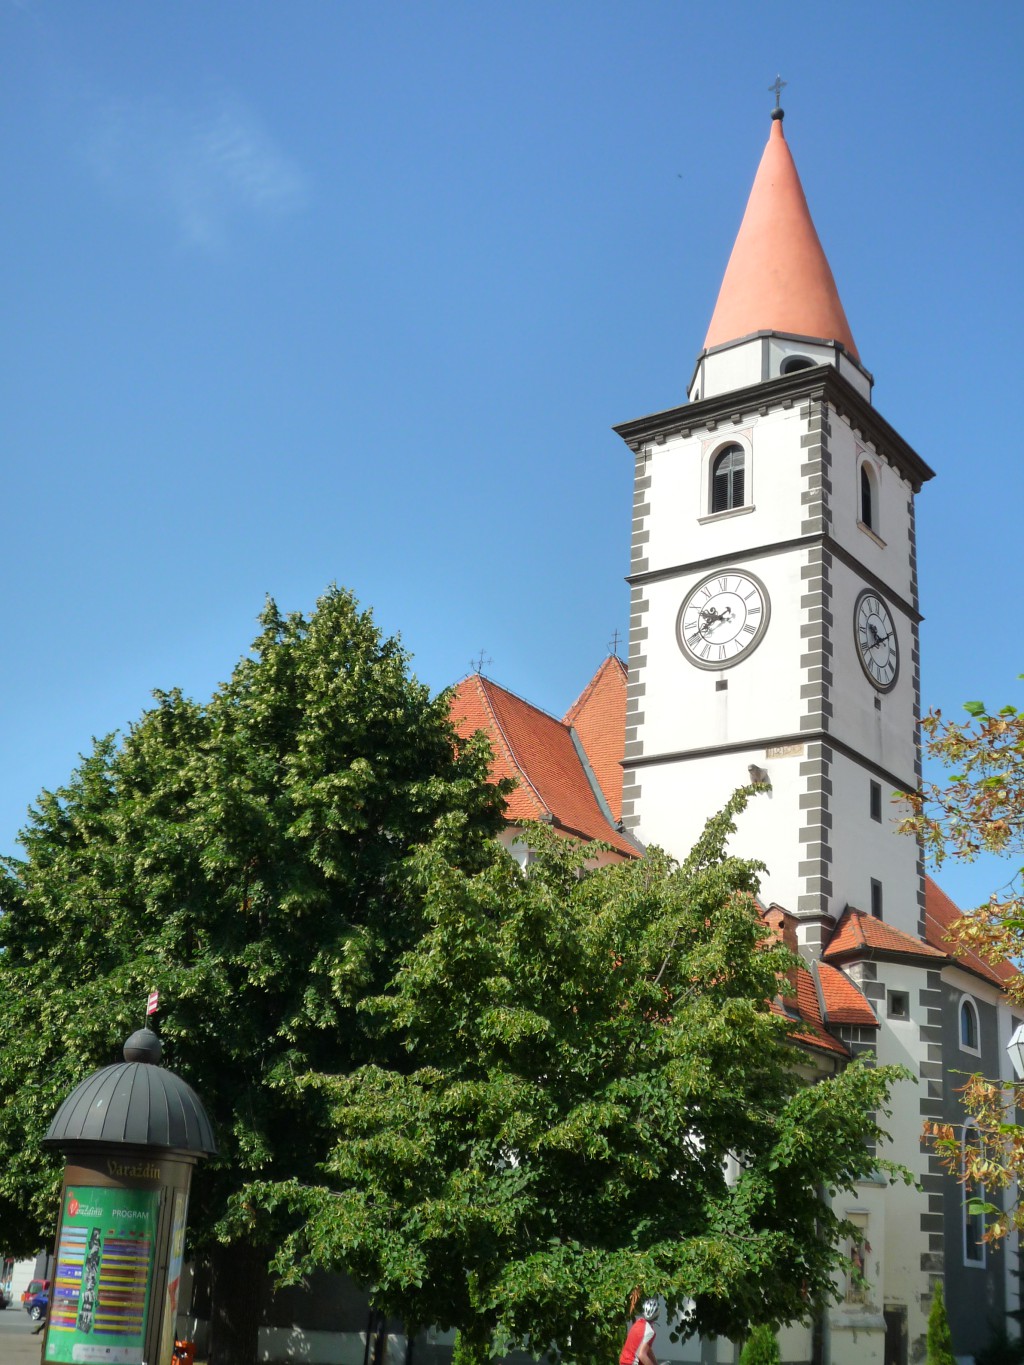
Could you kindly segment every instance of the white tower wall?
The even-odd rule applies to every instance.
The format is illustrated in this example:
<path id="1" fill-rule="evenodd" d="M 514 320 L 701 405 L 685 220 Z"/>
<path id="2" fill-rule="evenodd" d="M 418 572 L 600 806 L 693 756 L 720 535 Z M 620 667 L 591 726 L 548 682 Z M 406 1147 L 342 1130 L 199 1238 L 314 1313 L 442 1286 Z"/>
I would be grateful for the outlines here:
<path id="1" fill-rule="evenodd" d="M 636 450 L 629 717 L 627 734 L 625 818 L 640 838 L 684 857 L 709 815 L 748 779 L 749 765 L 767 771 L 772 790 L 740 817 L 736 849 L 767 864 L 762 895 L 807 918 L 804 942 L 820 942 L 823 924 L 850 905 L 872 909 L 871 882 L 900 929 L 919 932 L 922 898 L 921 866 L 913 841 L 893 838 L 892 794 L 914 786 L 919 775 L 917 718 L 919 703 L 913 489 L 924 466 L 828 364 L 632 423 Z M 726 667 L 697 667 L 680 646 L 677 620 L 688 593 L 711 573 L 727 579 L 731 570 L 756 575 L 770 599 L 770 623 L 754 649 Z M 858 599 L 866 591 L 885 603 L 900 645 L 898 670 L 888 691 L 873 685 L 862 664 L 854 620 Z M 745 486 L 742 504 L 724 512 L 710 512 L 712 465 L 725 446 L 736 444 L 743 450 Z M 861 506 L 863 462 L 869 463 L 870 511 Z"/>

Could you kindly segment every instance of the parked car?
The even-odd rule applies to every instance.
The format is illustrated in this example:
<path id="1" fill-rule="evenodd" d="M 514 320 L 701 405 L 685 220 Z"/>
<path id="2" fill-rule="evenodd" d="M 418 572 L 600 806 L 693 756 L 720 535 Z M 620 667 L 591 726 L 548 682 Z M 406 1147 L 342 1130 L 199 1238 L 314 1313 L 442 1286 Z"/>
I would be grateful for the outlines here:
<path id="1" fill-rule="evenodd" d="M 49 1289 L 40 1291 L 31 1297 L 24 1305 L 30 1319 L 35 1322 L 41 1321 L 47 1315 L 49 1304 Z"/>
<path id="2" fill-rule="evenodd" d="M 0 1286 L 0 1311 L 1 1311 L 7 1308 L 10 1301 L 8 1295 L 3 1286 Z"/>
<path id="3" fill-rule="evenodd" d="M 23 1307 L 28 1308 L 29 1301 L 42 1292 L 49 1290 L 50 1284 L 49 1280 L 45 1279 L 32 1279 L 25 1290 L 21 1293 L 21 1302 Z"/>

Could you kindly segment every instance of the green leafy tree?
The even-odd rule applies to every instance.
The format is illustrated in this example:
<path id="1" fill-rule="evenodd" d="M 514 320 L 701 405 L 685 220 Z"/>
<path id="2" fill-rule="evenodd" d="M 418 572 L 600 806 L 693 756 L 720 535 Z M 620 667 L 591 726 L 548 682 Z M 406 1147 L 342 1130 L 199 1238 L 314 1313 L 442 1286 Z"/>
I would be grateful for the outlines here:
<path id="1" fill-rule="evenodd" d="M 825 1192 L 848 1188 L 880 1166 L 867 1147 L 883 1137 L 875 1119 L 901 1069 L 855 1064 L 813 1086 L 800 1083 L 791 1020 L 768 1007 L 793 959 L 780 944 L 768 941 L 754 901 L 758 868 L 723 851 L 742 792 L 706 832 L 682 867 L 655 850 L 641 860 L 587 871 L 588 852 L 537 828 L 530 837 L 539 855 L 525 874 L 498 848 L 484 871 L 467 872 L 436 847 L 417 857 L 429 928 L 401 965 L 390 990 L 364 1002 L 363 1013 L 403 1055 L 400 1065 L 368 1064 L 347 1077 L 312 1072 L 295 1085 L 296 1102 L 329 1105 L 338 1136 L 321 1185 L 257 1183 L 239 1207 L 243 1221 L 262 1209 L 300 1217 L 276 1264 L 287 1280 L 316 1267 L 344 1268 L 372 1287 L 376 1305 L 416 1326 L 458 1327 L 462 1361 L 482 1361 L 505 1343 L 550 1345 L 576 1360 L 613 1359 L 631 1292 L 660 1293 L 686 1314 L 685 1329 L 740 1336 L 753 1324 L 802 1318 L 834 1291 L 832 1273 L 847 1263 L 837 1249 L 844 1227 Z"/>
<path id="2" fill-rule="evenodd" d="M 900 828 L 920 839 L 937 867 L 949 856 L 965 862 L 993 854 L 1015 862 L 1024 856 L 1024 715 L 1013 705 L 992 713 L 980 700 L 965 704 L 968 721 L 949 721 L 935 711 L 923 721 L 926 751 L 953 772 L 947 784 L 926 782 L 918 792 L 905 794 L 912 811 Z M 1024 1086 L 1007 1087 L 998 1079 L 975 1074 L 962 1086 L 963 1103 L 976 1122 L 982 1142 L 964 1147 L 962 1132 L 950 1125 L 931 1122 L 924 1127 L 949 1172 L 963 1181 L 969 1191 L 1002 1192 L 1002 1206 L 986 1198 L 971 1198 L 970 1208 L 986 1217 L 986 1239 L 997 1242 L 1013 1230 L 1024 1228 L 1024 1213 L 1017 1193 L 1024 1182 L 1024 1128 L 1016 1120 L 1024 1098 Z M 993 964 L 1020 962 L 1024 956 L 1024 871 L 1018 866 L 999 892 L 959 921 L 951 935 L 953 948 L 972 950 Z M 1024 974 L 1007 972 L 1003 990 L 1015 1004 L 1024 1006 Z"/>
<path id="3" fill-rule="evenodd" d="M 775 1333 L 771 1326 L 763 1325 L 754 1329 L 747 1340 L 741 1352 L 739 1365 L 780 1365 L 781 1359 Z"/>
<path id="4" fill-rule="evenodd" d="M 24 857 L 5 860 L 0 885 L 0 1003 L 6 1030 L 0 1062 L 0 1215 L 8 1250 L 28 1252 L 53 1236 L 59 1166 L 38 1144 L 63 1096 L 91 1070 L 115 1060 L 152 987 L 158 989 L 165 1062 L 195 1086 L 213 1119 L 220 1153 L 196 1174 L 190 1214 L 192 1236 L 210 1260 L 213 1289 L 212 1357 L 220 1365 L 255 1362 L 262 1272 L 277 1231 L 269 1221 L 230 1241 L 224 1217 L 230 1197 L 252 1178 L 312 1177 L 328 1149 L 329 1100 L 310 1088 L 298 1109 L 291 1080 L 310 1071 L 344 1072 L 380 1054 L 355 1004 L 385 984 L 424 926 L 414 854 L 429 841 L 467 871 L 482 866 L 501 819 L 502 792 L 486 782 L 487 753 L 453 733 L 446 696 L 434 698 L 410 676 L 408 657 L 343 590 L 332 589 L 308 619 L 266 605 L 255 645 L 206 704 L 164 693 L 123 738 L 99 741 L 62 789 L 42 794 L 21 837 Z"/>
<path id="5" fill-rule="evenodd" d="M 926 1365 L 956 1365 L 956 1357 L 953 1350 L 952 1339 L 944 1299 L 944 1294 L 941 1281 L 936 1280 L 928 1320 Z"/>
<path id="6" fill-rule="evenodd" d="M 954 773 L 947 784 L 926 782 L 918 792 L 905 794 L 912 811 L 900 828 L 919 837 L 937 867 L 949 856 L 966 862 L 990 854 L 1014 861 L 1024 856 L 1024 713 L 1009 705 L 992 714 L 980 700 L 964 705 L 970 719 L 966 722 L 948 721 L 937 710 L 923 720 L 926 752 Z M 1018 866 L 1001 890 L 993 894 L 988 903 L 971 912 L 956 929 L 956 944 L 976 951 L 992 962 L 1020 960 L 1024 953 L 1024 870 Z M 1008 992 L 1016 1002 L 1024 1004 L 1024 976 L 1006 983 Z"/>

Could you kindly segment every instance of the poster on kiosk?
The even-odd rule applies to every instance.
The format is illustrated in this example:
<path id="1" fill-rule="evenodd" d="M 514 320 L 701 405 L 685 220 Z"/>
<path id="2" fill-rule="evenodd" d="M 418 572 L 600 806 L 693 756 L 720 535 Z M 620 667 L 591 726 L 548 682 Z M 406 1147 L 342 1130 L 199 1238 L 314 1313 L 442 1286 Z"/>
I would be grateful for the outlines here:
<path id="1" fill-rule="evenodd" d="M 145 1336 L 149 1317 L 153 1258 L 158 1223 L 160 1192 L 154 1189 L 115 1189 L 92 1186 L 65 1186 L 44 1360 L 77 1365 L 103 1361 L 111 1365 L 143 1365 Z"/>

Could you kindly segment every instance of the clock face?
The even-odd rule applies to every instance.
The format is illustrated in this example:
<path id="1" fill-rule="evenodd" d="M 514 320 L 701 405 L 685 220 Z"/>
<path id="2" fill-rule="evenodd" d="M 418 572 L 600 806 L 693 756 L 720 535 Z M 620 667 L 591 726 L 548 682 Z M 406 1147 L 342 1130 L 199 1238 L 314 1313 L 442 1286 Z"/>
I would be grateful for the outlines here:
<path id="1" fill-rule="evenodd" d="M 680 609 L 676 625 L 677 640 L 684 655 L 698 668 L 719 669 L 731 666 L 747 657 L 762 639 L 769 620 L 770 604 L 766 589 L 758 579 L 746 571 L 729 568 L 708 575 L 689 592 Z"/>
<path id="2" fill-rule="evenodd" d="M 895 684 L 898 674 L 899 660 L 898 641 L 894 621 L 888 607 L 878 594 L 866 589 L 858 596 L 854 610 L 854 631 L 859 657 L 867 676 L 879 691 L 889 691 Z"/>

